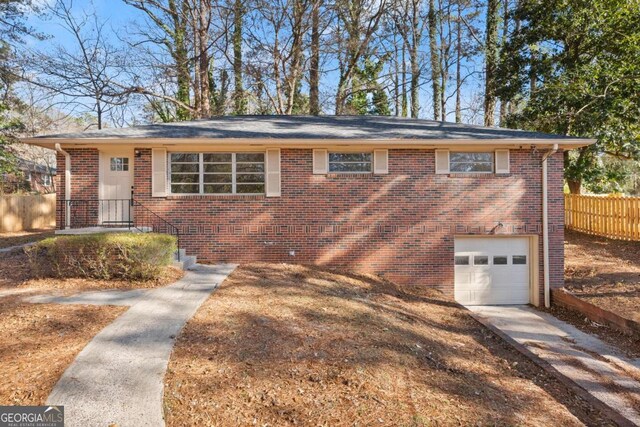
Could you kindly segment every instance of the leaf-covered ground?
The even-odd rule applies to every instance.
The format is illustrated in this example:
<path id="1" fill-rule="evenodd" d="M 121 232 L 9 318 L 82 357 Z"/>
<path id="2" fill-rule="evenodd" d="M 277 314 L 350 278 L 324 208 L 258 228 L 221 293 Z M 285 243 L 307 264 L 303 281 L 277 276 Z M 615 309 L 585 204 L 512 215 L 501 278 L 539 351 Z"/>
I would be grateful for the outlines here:
<path id="1" fill-rule="evenodd" d="M 0 297 L 0 383 L 0 405 L 42 405 L 58 379 L 78 354 L 95 335 L 126 309 L 126 307 L 70 305 L 36 304 L 25 303 L 20 301 L 21 296 Z"/>
<path id="2" fill-rule="evenodd" d="M 582 425 L 608 425 L 599 413 L 471 318 L 464 310 L 437 292 L 399 287 L 378 277 L 335 272 L 313 267 L 281 264 L 253 264 L 239 267 L 205 303 L 187 325 L 177 340 L 165 380 L 165 415 L 169 426 L 236 425 L 343 425 L 347 426 L 396 425 Z"/>
<path id="3" fill-rule="evenodd" d="M 566 230 L 565 236 L 565 287 L 577 296 L 599 307 L 636 321 L 640 321 L 640 242 L 614 240 Z M 553 314 L 563 320 L 571 323 L 585 331 L 594 334 L 625 352 L 632 357 L 640 357 L 640 334 L 626 335 L 604 325 L 597 324 L 574 312 L 558 308 L 552 308 Z"/>

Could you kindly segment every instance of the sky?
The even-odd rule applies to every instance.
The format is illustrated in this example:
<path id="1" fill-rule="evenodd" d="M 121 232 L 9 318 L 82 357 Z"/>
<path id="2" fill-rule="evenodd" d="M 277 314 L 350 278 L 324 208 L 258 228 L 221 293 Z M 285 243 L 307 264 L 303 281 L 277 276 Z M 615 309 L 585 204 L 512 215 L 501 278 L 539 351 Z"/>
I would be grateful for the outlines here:
<path id="1" fill-rule="evenodd" d="M 95 9 L 100 20 L 105 21 L 107 26 L 110 30 L 106 32 L 107 38 L 113 45 L 121 45 L 123 39 L 131 35 L 137 28 L 136 22 L 143 22 L 144 18 L 143 13 L 119 0 L 74 0 L 72 9 L 78 17 Z M 52 18 L 45 16 L 33 14 L 28 19 L 29 24 L 41 32 L 49 36 L 46 40 L 42 41 L 31 39 L 27 41 L 28 47 L 38 50 L 47 50 L 54 45 L 62 45 L 74 50 L 75 46 L 73 37 Z M 478 104 L 478 101 L 472 103 L 472 99 L 478 98 L 481 84 L 480 80 L 482 76 L 478 74 L 469 79 L 462 90 L 463 105 Z M 420 118 L 431 118 L 431 112 L 430 107 L 431 101 L 430 84 L 425 84 L 421 87 L 420 96 Z M 326 72 L 322 77 L 321 85 L 330 92 L 335 90 L 337 82 L 337 72 Z M 473 115 L 466 111 L 463 115 L 464 122 L 480 124 L 482 120 L 477 111 Z M 453 97 L 451 97 L 448 110 L 452 112 L 447 117 L 447 121 L 453 121 Z M 333 111 L 333 106 L 323 112 L 330 115 Z M 49 4 L 53 4 L 55 0 L 40 0 Z M 135 116 L 139 114 L 135 109 L 131 114 Z M 137 122 L 141 117 L 135 117 Z M 132 117 L 128 124 L 134 121 Z"/>

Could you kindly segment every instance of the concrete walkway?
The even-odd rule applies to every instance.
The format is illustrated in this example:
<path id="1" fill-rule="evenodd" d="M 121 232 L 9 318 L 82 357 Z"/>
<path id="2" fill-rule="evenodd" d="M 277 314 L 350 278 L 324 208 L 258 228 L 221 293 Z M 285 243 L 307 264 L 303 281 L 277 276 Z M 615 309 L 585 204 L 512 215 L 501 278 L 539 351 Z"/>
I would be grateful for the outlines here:
<path id="1" fill-rule="evenodd" d="M 29 242 L 13 246 L 2 248 L 0 248 L 0 254 L 3 253 L 7 253 L 15 250 L 20 249 L 27 247 L 32 246 L 37 243 L 37 241 L 35 242 Z"/>
<path id="2" fill-rule="evenodd" d="M 628 359 L 612 347 L 593 336 L 585 333 L 549 314 L 541 312 L 529 306 L 470 306 L 468 309 L 526 348 L 586 391 L 592 396 L 616 412 L 629 421 L 628 425 L 640 425 L 640 359 Z"/>
<path id="3" fill-rule="evenodd" d="M 132 306 L 145 299 L 148 294 L 154 290 L 141 289 L 125 290 L 90 291 L 66 296 L 53 294 L 41 294 L 26 298 L 24 299 L 28 302 L 33 303 L 72 304 L 105 305 Z"/>
<path id="4" fill-rule="evenodd" d="M 57 383 L 48 398 L 47 404 L 65 406 L 65 426 L 102 426 L 115 425 L 122 427 L 163 426 L 163 378 L 176 337 L 184 325 L 213 291 L 234 269 L 234 265 L 207 266 L 199 265 L 187 272 L 183 279 L 169 286 L 149 291 L 139 298 L 131 308 L 103 330 L 82 350 Z M 99 303 L 104 303 L 105 298 L 99 297 Z"/>

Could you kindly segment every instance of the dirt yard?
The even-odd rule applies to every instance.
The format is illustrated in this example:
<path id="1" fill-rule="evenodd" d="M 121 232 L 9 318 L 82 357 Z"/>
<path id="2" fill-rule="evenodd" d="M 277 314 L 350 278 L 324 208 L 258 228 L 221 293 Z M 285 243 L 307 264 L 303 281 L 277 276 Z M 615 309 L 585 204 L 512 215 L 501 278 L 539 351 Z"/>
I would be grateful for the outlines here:
<path id="1" fill-rule="evenodd" d="M 254 264 L 239 267 L 200 309 L 178 338 L 165 379 L 165 415 L 169 426 L 230 425 L 343 425 L 347 426 L 392 425 L 416 426 L 429 425 L 582 425 L 610 425 L 599 413 L 471 318 L 465 311 L 437 292 L 402 289 L 378 277 L 334 272 L 317 268 L 282 264 Z"/>
<path id="2" fill-rule="evenodd" d="M 50 237 L 54 235 L 54 229 L 41 229 L 43 230 L 38 230 L 15 232 L 6 232 L 0 233 L 0 248 L 5 248 L 35 241 Z"/>
<path id="3" fill-rule="evenodd" d="M 640 242 L 634 242 L 620 241 L 597 237 L 575 232 L 567 232 L 565 246 L 565 286 L 581 298 L 604 309 L 615 312 L 624 317 L 640 322 Z"/>
<path id="4" fill-rule="evenodd" d="M 597 306 L 633 320 L 640 321 L 640 242 L 630 242 L 614 240 L 568 231 L 565 235 L 565 287 L 579 297 Z M 604 340 L 618 347 L 632 357 L 640 357 L 640 336 L 636 335 L 628 336 L 606 326 L 597 324 L 571 311 L 555 308 L 551 311 L 558 317 L 588 332 L 595 334 Z"/>

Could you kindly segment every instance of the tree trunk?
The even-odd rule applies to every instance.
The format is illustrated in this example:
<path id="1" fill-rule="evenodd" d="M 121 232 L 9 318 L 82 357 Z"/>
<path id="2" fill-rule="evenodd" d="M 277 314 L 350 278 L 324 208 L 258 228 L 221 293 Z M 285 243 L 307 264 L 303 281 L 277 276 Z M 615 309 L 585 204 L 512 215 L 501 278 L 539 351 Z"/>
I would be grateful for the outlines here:
<path id="1" fill-rule="evenodd" d="M 233 63 L 235 91 L 234 96 L 234 114 L 239 115 L 246 114 L 246 106 L 247 108 L 246 96 L 243 87 L 243 70 L 242 47 L 243 28 L 244 6 L 241 0 L 235 0 L 234 7 L 234 21 L 233 44 L 234 59 Z"/>
<path id="2" fill-rule="evenodd" d="M 485 72 L 485 86 L 484 109 L 484 126 L 494 126 L 495 122 L 494 118 L 496 103 L 496 81 L 495 83 L 498 56 L 498 31 L 500 0 L 488 0 L 487 4 L 486 27 L 485 56 L 486 69 Z"/>
<path id="3" fill-rule="evenodd" d="M 411 77 L 410 87 L 411 95 L 411 118 L 418 118 L 419 110 L 419 89 L 420 67 L 418 54 L 418 50 L 420 43 L 420 30 L 419 1 L 414 0 L 412 3 L 412 44 L 410 47 Z"/>
<path id="4" fill-rule="evenodd" d="M 190 105 L 190 89 L 191 79 L 189 65 L 188 50 L 186 44 L 186 34 L 187 32 L 185 16 L 187 16 L 188 3 L 186 0 L 182 0 L 180 12 L 176 6 L 175 1 L 169 1 L 169 8 L 173 21 L 174 51 L 173 58 L 175 63 L 177 80 L 177 88 L 176 99 L 186 105 Z M 176 117 L 178 121 L 188 120 L 191 116 L 190 111 L 182 106 L 176 106 Z"/>
<path id="5" fill-rule="evenodd" d="M 394 106 L 395 116 L 397 117 L 401 115 L 401 111 L 400 93 L 400 69 L 398 55 L 399 57 L 398 46 L 398 42 L 394 35 L 394 38 L 394 92 Z"/>
<path id="6" fill-rule="evenodd" d="M 304 23 L 306 7 L 302 4 L 302 0 L 294 0 L 294 17 L 293 24 L 291 29 L 292 33 L 291 55 L 289 76 L 287 78 L 287 98 L 286 115 L 292 114 L 295 102 L 298 92 L 298 87 L 301 77 L 304 29 Z"/>
<path id="7" fill-rule="evenodd" d="M 441 14 L 439 25 L 440 31 L 440 83 L 440 101 L 441 117 L 444 122 L 447 116 L 446 99 L 446 92 L 448 84 L 449 72 L 449 67 L 450 63 L 449 59 L 452 33 L 451 24 L 451 3 L 448 3 L 446 7 L 446 13 L 442 6 L 442 2 L 440 6 Z M 445 31 L 444 24 L 445 20 L 442 18 L 446 16 L 447 29 Z"/>
<path id="8" fill-rule="evenodd" d="M 201 104 L 200 117 L 207 118 L 211 116 L 211 104 L 210 81 L 209 74 L 210 62 L 208 49 L 209 41 L 208 35 L 209 33 L 209 21 L 211 14 L 211 3 L 207 0 L 200 0 L 199 5 L 198 38 L 199 53 L 198 57 L 199 65 L 198 69 L 199 73 L 200 91 Z"/>
<path id="9" fill-rule="evenodd" d="M 408 117 L 408 111 L 407 78 L 407 71 L 405 53 L 406 55 L 406 45 L 407 44 L 403 43 L 402 48 L 402 117 Z"/>
<path id="10" fill-rule="evenodd" d="M 509 18 L 509 0 L 503 0 L 503 8 L 502 37 L 501 46 L 503 50 L 508 40 Z M 506 117 L 508 113 L 508 109 L 509 99 L 500 99 L 500 103 L 499 124 L 501 127 L 505 127 Z"/>
<path id="11" fill-rule="evenodd" d="M 462 27 L 461 6 L 458 2 L 457 9 L 456 34 L 456 86 L 455 109 L 455 123 L 462 123 L 461 110 L 461 87 L 462 83 L 461 72 L 462 48 Z"/>
<path id="12" fill-rule="evenodd" d="M 438 18 L 434 0 L 429 0 L 428 22 L 429 32 L 431 69 L 432 85 L 432 98 L 433 114 L 434 120 L 441 120 L 440 99 L 441 90 L 440 83 L 440 64 L 440 57 L 437 42 L 437 34 Z"/>
<path id="13" fill-rule="evenodd" d="M 571 194 L 580 194 L 581 192 L 581 183 L 583 183 L 579 180 L 575 180 L 567 179 L 567 183 Z"/>
<path id="14" fill-rule="evenodd" d="M 99 130 L 102 129 L 103 125 L 103 114 L 101 102 L 99 98 L 96 98 L 96 103 L 97 123 L 97 127 Z"/>
<path id="15" fill-rule="evenodd" d="M 530 79 L 530 100 L 534 95 L 536 90 L 537 84 L 537 80 L 536 63 L 537 57 L 536 53 L 534 49 L 532 49 L 530 59 L 531 62 L 529 75 Z"/>
<path id="16" fill-rule="evenodd" d="M 320 9 L 322 0 L 316 0 L 313 5 L 312 14 L 311 45 L 311 52 L 309 78 L 309 84 L 310 88 L 309 93 L 309 104 L 310 114 L 316 116 L 320 115 L 319 92 L 319 76 L 320 54 Z"/>
<path id="17" fill-rule="evenodd" d="M 199 60 L 200 47 L 199 46 L 200 39 L 198 29 L 198 18 L 194 14 L 193 9 L 191 12 L 191 22 L 190 26 L 192 34 L 193 40 L 192 53 L 194 60 L 193 90 L 194 96 L 195 117 L 201 118 L 202 104 L 204 101 L 202 98 L 200 77 L 201 78 L 200 68 L 201 64 Z"/>

